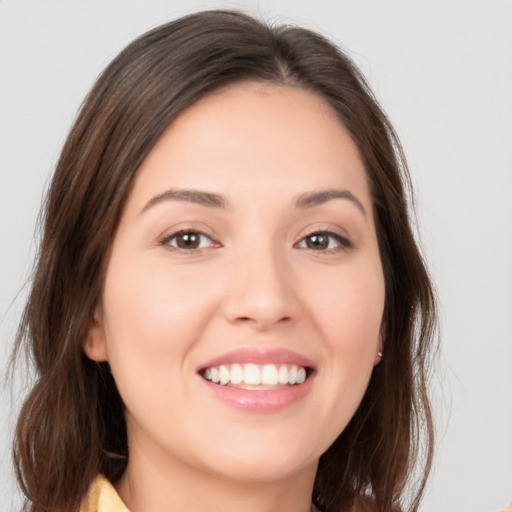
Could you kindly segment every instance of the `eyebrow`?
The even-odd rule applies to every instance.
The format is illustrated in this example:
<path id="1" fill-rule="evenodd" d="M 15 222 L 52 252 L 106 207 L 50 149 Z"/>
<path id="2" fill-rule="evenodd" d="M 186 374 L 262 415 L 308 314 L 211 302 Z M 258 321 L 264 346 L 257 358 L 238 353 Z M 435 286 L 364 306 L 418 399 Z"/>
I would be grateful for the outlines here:
<path id="1" fill-rule="evenodd" d="M 181 189 L 169 190 L 150 199 L 141 211 L 141 214 L 156 204 L 167 201 L 184 201 L 193 203 L 212 208 L 226 208 L 226 202 L 224 198 L 217 194 L 202 191 Z"/>
<path id="2" fill-rule="evenodd" d="M 224 197 L 218 194 L 203 191 L 184 189 L 171 189 L 151 198 L 145 205 L 141 211 L 142 213 L 157 204 L 167 201 L 184 201 L 201 205 L 210 208 L 226 208 L 226 201 Z M 350 201 L 367 217 L 367 213 L 361 202 L 348 190 L 328 189 L 300 194 L 295 201 L 296 208 L 302 209 L 306 209 L 321 205 L 334 199 L 345 199 Z"/>
<path id="3" fill-rule="evenodd" d="M 361 202 L 348 190 L 329 189 L 302 194 L 297 198 L 295 203 L 297 208 L 305 209 L 320 205 L 334 199 L 345 199 L 350 201 L 362 212 L 364 216 L 367 216 L 367 212 Z"/>

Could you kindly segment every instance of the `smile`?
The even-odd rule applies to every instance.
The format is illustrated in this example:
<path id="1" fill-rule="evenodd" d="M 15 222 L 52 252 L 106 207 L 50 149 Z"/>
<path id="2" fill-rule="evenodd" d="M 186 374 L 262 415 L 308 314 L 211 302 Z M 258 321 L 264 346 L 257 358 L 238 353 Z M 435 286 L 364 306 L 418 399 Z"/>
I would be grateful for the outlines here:
<path id="1" fill-rule="evenodd" d="M 295 365 L 279 364 L 271 364 L 259 365 L 252 363 L 245 364 L 235 364 L 214 366 L 206 368 L 199 373 L 206 380 L 222 386 L 227 386 L 253 390 L 278 389 L 282 387 L 297 385 L 304 383 L 308 375 L 308 370 L 304 367 Z"/>
<path id="2" fill-rule="evenodd" d="M 214 397 L 233 408 L 254 413 L 271 413 L 298 404 L 310 393 L 318 371 L 316 365 L 308 358 L 296 352 L 285 349 L 273 349 L 243 348 L 220 355 L 202 364 L 197 370 L 197 375 L 207 391 Z"/>

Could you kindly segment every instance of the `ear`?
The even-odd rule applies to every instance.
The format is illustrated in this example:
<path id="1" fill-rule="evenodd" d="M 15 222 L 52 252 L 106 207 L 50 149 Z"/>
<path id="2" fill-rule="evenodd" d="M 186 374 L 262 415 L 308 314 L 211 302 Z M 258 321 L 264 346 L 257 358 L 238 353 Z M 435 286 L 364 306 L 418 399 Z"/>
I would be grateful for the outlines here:
<path id="1" fill-rule="evenodd" d="M 383 339 L 383 329 L 381 328 L 379 335 L 378 343 L 376 349 L 374 359 L 374 366 L 376 366 L 381 362 L 383 355 L 383 348 L 384 344 Z"/>
<path id="2" fill-rule="evenodd" d="M 108 356 L 106 346 L 106 338 L 101 313 L 101 309 L 98 305 L 94 312 L 93 320 L 92 320 L 88 335 L 83 347 L 85 353 L 89 359 L 98 362 L 103 362 L 108 360 Z"/>

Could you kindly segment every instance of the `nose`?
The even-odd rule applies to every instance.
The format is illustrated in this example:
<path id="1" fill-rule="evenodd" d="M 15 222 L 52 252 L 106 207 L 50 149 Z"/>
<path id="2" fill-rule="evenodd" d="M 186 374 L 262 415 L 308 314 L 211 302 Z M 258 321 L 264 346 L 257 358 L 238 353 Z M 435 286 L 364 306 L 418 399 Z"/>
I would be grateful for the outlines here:
<path id="1" fill-rule="evenodd" d="M 298 318 L 299 312 L 299 302 L 297 293 L 295 289 L 295 281 L 290 263 L 283 255 L 269 249 L 249 252 L 236 258 L 227 275 L 229 282 L 228 291 L 224 299 L 224 313 L 227 320 L 231 323 L 245 324 L 258 331 L 265 331 L 280 325 L 290 324 Z"/>

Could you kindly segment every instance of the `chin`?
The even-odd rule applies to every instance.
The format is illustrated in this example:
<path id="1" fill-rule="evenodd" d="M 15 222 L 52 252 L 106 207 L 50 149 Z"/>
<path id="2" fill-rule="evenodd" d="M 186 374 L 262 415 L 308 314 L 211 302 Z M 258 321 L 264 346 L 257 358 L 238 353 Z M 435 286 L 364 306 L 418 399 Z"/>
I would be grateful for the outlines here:
<path id="1" fill-rule="evenodd" d="M 313 437 L 294 436 L 280 431 L 272 433 L 261 428 L 261 432 L 253 432 L 251 436 L 246 434 L 235 442 L 234 435 L 230 440 L 220 441 L 213 446 L 206 447 L 202 454 L 202 459 L 209 465 L 209 470 L 232 480 L 242 482 L 274 482 L 285 479 L 304 471 L 311 471 L 315 473 L 319 458 L 325 449 L 314 445 L 310 441 Z"/>
<path id="2" fill-rule="evenodd" d="M 296 457 L 285 457 L 281 454 L 276 459 L 275 455 L 262 456 L 250 458 L 246 457 L 225 457 L 222 464 L 213 468 L 221 477 L 242 483 L 265 483 L 281 481 L 295 476 L 299 473 L 310 470 L 314 475 L 318 464 L 318 459 L 302 459 L 300 460 Z"/>

